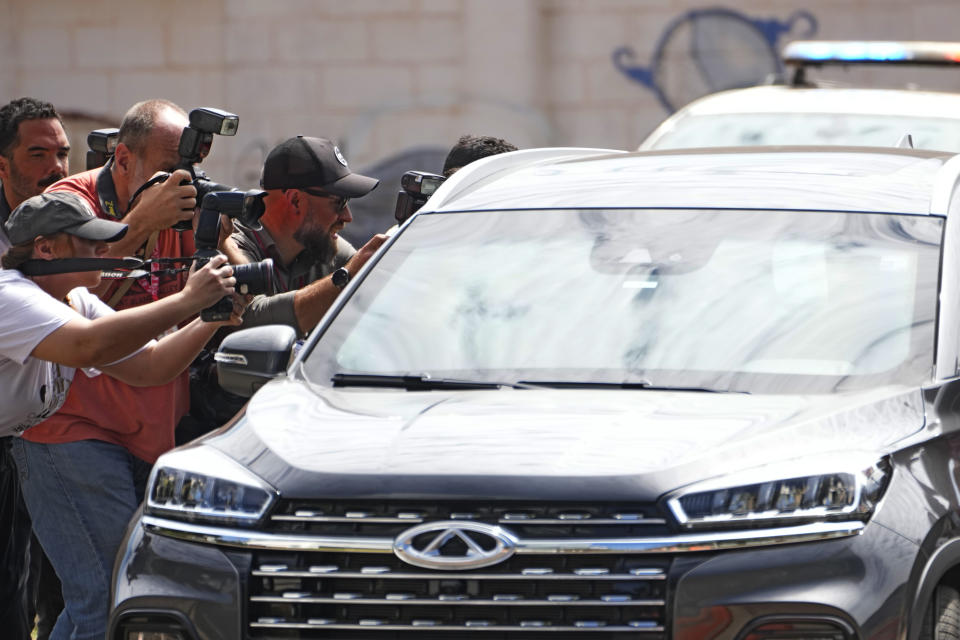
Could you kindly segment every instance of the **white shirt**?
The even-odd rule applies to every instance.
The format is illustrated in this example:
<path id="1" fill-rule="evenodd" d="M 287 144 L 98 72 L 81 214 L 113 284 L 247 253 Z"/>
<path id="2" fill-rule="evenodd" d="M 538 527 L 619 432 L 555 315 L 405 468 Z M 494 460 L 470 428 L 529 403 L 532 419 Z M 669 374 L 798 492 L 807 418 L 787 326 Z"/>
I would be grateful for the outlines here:
<path id="1" fill-rule="evenodd" d="M 30 353 L 47 336 L 71 320 L 81 316 L 92 319 L 115 312 L 85 288 L 73 289 L 68 296 L 69 306 L 53 298 L 19 271 L 0 269 L 0 408 L 0 436 L 17 435 L 47 418 L 61 407 L 75 372 L 74 368 L 30 357 Z M 85 373 L 91 377 L 100 373 L 95 369 L 84 369 Z"/>

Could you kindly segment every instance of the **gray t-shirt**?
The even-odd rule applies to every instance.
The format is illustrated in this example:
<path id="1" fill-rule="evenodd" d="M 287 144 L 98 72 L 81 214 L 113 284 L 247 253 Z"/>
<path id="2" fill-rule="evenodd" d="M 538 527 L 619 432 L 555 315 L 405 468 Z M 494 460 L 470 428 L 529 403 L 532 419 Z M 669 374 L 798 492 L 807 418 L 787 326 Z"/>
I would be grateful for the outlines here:
<path id="1" fill-rule="evenodd" d="M 274 280 L 277 292 L 273 296 L 257 295 L 247 308 L 243 316 L 243 328 L 272 324 L 284 324 L 299 330 L 294 309 L 294 295 L 297 290 L 328 275 L 345 264 L 356 252 L 353 246 L 341 237 L 338 237 L 337 251 L 332 261 L 324 263 L 316 262 L 303 251 L 287 268 L 282 265 L 273 240 L 266 228 L 256 231 L 235 222 L 236 230 L 232 236 L 233 240 L 250 261 L 254 262 L 269 258 L 274 260 Z"/>

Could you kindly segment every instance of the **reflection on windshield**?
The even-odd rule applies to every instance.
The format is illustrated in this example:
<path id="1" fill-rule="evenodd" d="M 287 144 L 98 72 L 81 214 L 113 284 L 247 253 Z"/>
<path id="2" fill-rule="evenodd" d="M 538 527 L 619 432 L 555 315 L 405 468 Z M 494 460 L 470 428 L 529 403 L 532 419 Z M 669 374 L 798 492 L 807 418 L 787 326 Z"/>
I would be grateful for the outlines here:
<path id="1" fill-rule="evenodd" d="M 609 382 L 648 381 L 654 385 L 713 388 L 789 392 L 923 380 L 931 366 L 941 219 L 888 215 L 791 212 L 615 211 L 517 211 L 425 215 L 412 224 L 361 286 L 308 357 L 306 375 L 325 385 L 334 373 L 424 375 L 471 380 L 535 380 Z"/>
<path id="2" fill-rule="evenodd" d="M 912 136 L 914 148 L 945 151 L 960 152 L 960 119 L 857 114 L 795 113 L 737 113 L 686 117 L 677 121 L 675 127 L 656 141 L 653 148 L 662 149 L 709 147 L 766 145 L 836 145 L 893 147 L 907 132 Z"/>

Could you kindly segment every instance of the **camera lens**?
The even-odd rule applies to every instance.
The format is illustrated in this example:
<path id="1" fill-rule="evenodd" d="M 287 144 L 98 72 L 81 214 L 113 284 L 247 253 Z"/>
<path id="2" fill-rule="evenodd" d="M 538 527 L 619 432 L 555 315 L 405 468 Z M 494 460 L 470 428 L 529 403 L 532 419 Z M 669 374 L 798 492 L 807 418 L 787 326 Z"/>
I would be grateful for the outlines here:
<path id="1" fill-rule="evenodd" d="M 274 294 L 273 269 L 273 261 L 269 258 L 258 262 L 246 264 L 233 265 L 234 275 L 237 282 L 235 288 L 239 293 L 256 295 L 263 294 L 270 295 Z"/>

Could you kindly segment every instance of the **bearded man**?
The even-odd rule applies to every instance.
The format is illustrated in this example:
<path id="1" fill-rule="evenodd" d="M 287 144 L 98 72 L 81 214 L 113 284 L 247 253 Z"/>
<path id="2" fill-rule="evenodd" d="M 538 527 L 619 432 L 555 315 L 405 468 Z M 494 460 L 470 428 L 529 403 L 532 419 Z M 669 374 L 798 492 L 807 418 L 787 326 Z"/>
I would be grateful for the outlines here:
<path id="1" fill-rule="evenodd" d="M 266 190 L 265 211 L 260 220 L 263 229 L 256 230 L 239 224 L 231 239 L 234 244 L 233 250 L 226 250 L 232 262 L 253 262 L 271 258 L 274 263 L 274 280 L 278 294 L 256 296 L 245 312 L 244 327 L 272 324 L 286 324 L 304 335 L 314 327 L 349 280 L 387 239 L 384 235 L 373 236 L 358 252 L 338 234 L 352 219 L 348 200 L 366 195 L 378 185 L 379 180 L 351 172 L 343 155 L 333 142 L 324 138 L 297 136 L 280 143 L 266 157 L 261 176 L 261 187 Z"/>

